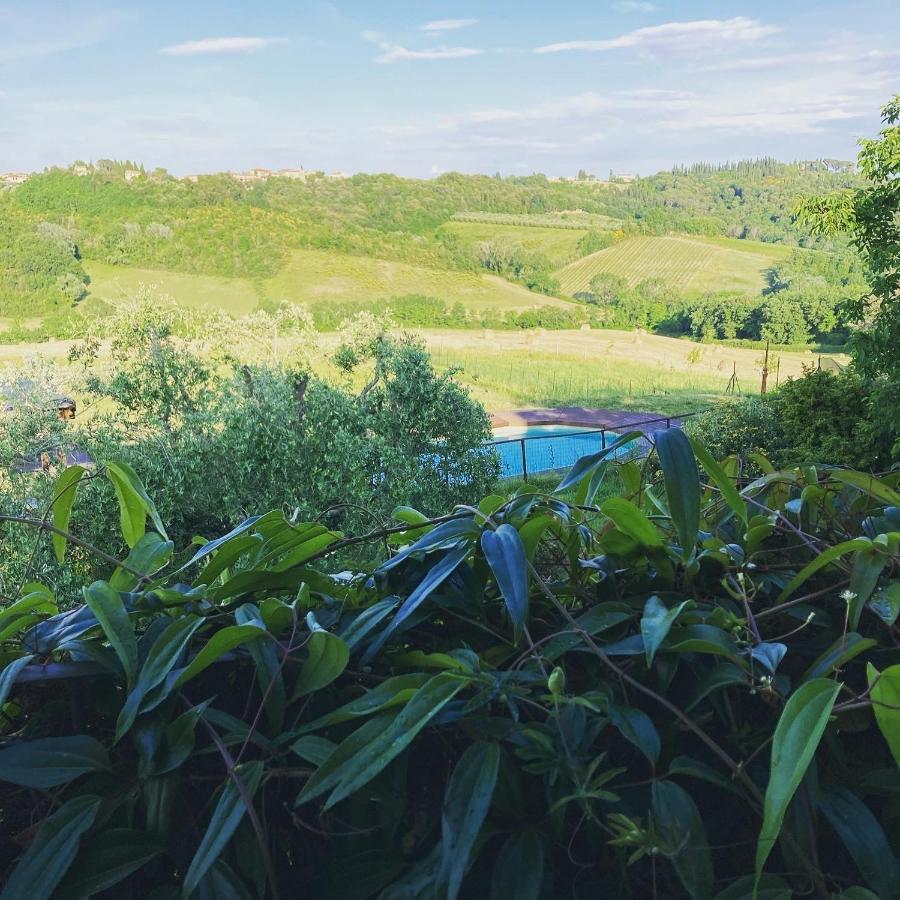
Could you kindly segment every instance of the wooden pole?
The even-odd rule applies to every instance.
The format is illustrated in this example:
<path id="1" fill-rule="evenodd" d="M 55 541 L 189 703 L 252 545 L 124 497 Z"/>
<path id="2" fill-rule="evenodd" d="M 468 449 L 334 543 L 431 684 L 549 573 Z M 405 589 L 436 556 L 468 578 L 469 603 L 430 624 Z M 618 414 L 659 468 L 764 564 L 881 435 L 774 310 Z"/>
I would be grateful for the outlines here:
<path id="1" fill-rule="evenodd" d="M 769 340 L 767 342 L 764 361 L 764 365 L 762 371 L 761 384 L 761 388 L 760 392 L 762 396 L 766 394 L 768 373 L 769 347 Z"/>

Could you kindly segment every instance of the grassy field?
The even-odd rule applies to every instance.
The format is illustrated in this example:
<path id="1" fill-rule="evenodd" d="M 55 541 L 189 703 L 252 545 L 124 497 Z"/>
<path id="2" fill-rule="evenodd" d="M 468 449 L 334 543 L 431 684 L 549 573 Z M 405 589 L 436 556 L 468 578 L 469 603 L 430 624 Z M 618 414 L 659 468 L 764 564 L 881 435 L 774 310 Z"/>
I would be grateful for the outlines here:
<path id="1" fill-rule="evenodd" d="M 525 309 L 546 304 L 569 308 L 570 304 L 566 301 L 537 294 L 495 276 L 427 268 L 399 262 L 313 250 L 294 251 L 288 264 L 277 276 L 264 282 L 264 290 L 270 299 L 286 299 L 298 302 L 317 302 L 330 299 L 341 300 L 356 300 L 418 294 L 439 298 L 451 303 L 459 302 L 472 311 Z"/>
<path id="2" fill-rule="evenodd" d="M 787 246 L 716 238 L 710 239 L 681 236 L 633 237 L 565 266 L 557 272 L 563 292 L 570 294 L 589 290 L 590 281 L 598 273 L 607 272 L 620 276 L 633 286 L 648 278 L 659 278 L 688 295 L 708 291 L 738 291 L 757 294 L 765 285 L 765 270 L 792 251 Z"/>
<path id="3" fill-rule="evenodd" d="M 590 213 L 579 210 L 555 212 L 539 214 L 515 214 L 484 212 L 474 212 L 458 213 L 453 216 L 453 221 L 516 226 L 521 227 L 549 227 L 567 229 L 580 229 L 611 230 L 621 226 L 621 220 L 597 213 Z"/>
<path id="4" fill-rule="evenodd" d="M 271 300 L 283 299 L 303 303 L 387 298 L 413 294 L 435 297 L 451 303 L 459 302 L 472 311 L 519 310 L 545 305 L 570 308 L 568 301 L 542 295 L 493 275 L 434 269 L 399 262 L 314 250 L 296 250 L 282 271 L 275 277 L 256 283 L 250 280 L 108 265 L 96 262 L 86 262 L 85 267 L 91 278 L 90 295 L 112 302 L 120 301 L 144 285 L 170 296 L 178 303 L 199 308 L 219 308 L 237 315 L 252 311 L 263 296 Z M 579 233 L 560 231 L 566 235 Z"/>
<path id="5" fill-rule="evenodd" d="M 581 406 L 676 414 L 704 408 L 725 396 L 734 370 L 741 391 L 755 394 L 759 389 L 764 350 L 710 345 L 637 332 L 595 330 L 587 332 L 473 332 L 425 331 L 426 340 L 438 367 L 459 367 L 461 381 L 471 386 L 474 395 L 490 409 L 536 406 Z M 804 366 L 814 365 L 818 357 L 811 352 L 772 352 L 769 359 L 771 388 L 777 380 L 801 374 Z M 824 361 L 847 361 L 843 356 L 827 356 Z"/>
<path id="6" fill-rule="evenodd" d="M 236 315 L 246 314 L 256 308 L 259 298 L 258 292 L 249 279 L 212 276 L 112 265 L 91 261 L 84 263 L 91 280 L 89 288 L 91 296 L 114 303 L 120 302 L 138 291 L 142 285 L 168 295 L 179 304 L 196 308 L 221 308 Z"/>
<path id="7" fill-rule="evenodd" d="M 562 267 L 579 256 L 577 250 L 579 241 L 587 232 L 581 229 L 498 224 L 477 222 L 454 221 L 441 226 L 440 231 L 455 235 L 463 245 L 474 248 L 481 243 L 491 241 L 501 241 L 520 245 L 530 251 L 544 253 L 554 267 Z"/>

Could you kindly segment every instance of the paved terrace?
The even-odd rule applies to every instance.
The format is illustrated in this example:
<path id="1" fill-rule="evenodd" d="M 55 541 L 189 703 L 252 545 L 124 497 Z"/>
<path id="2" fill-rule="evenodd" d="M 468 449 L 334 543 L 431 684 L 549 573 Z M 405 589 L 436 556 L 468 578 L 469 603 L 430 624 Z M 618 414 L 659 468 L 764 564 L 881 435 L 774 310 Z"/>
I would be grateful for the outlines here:
<path id="1" fill-rule="evenodd" d="M 577 426 L 593 429 L 609 428 L 613 430 L 634 429 L 652 431 L 665 426 L 667 418 L 659 413 L 627 411 L 578 407 L 563 407 L 561 408 L 539 408 L 515 410 L 502 410 L 491 413 L 491 424 L 493 428 L 512 426 L 524 427 L 542 425 Z M 669 417 L 670 424 L 678 427 L 683 421 L 677 417 Z M 648 419 L 657 421 L 643 425 Z"/>

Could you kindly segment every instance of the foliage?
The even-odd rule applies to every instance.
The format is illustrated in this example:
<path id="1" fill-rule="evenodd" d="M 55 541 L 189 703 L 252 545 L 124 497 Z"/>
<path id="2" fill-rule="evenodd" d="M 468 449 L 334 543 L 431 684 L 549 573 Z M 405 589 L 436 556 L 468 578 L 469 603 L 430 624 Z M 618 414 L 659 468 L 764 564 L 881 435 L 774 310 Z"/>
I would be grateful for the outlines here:
<path id="1" fill-rule="evenodd" d="M 881 406 L 890 419 L 900 445 L 900 423 L 895 400 L 900 382 L 900 367 L 896 350 L 900 340 L 900 273 L 897 262 L 900 255 L 900 102 L 900 94 L 882 108 L 883 127 L 877 138 L 860 140 L 859 166 L 867 181 L 865 185 L 826 195 L 806 199 L 797 206 L 798 219 L 817 234 L 830 235 L 846 231 L 859 253 L 868 272 L 871 289 L 852 296 L 845 305 L 844 313 L 849 320 L 863 326 L 854 336 L 853 353 L 861 372 L 871 379 L 880 378 Z"/>
<path id="2" fill-rule="evenodd" d="M 123 503 L 143 535 L 107 579 L 85 586 L 85 606 L 60 614 L 48 589 L 28 584 L 16 605 L 3 611 L 5 720 L 0 758 L 4 814 L 7 896 L 90 895 L 103 890 L 170 896 L 290 897 L 299 883 L 310 896 L 344 898 L 679 896 L 702 898 L 834 893 L 855 884 L 890 899 L 898 889 L 895 749 L 900 729 L 896 632 L 900 532 L 898 480 L 826 467 L 784 470 L 745 485 L 677 430 L 656 433 L 656 464 L 619 463 L 623 494 L 592 506 L 615 449 L 581 460 L 558 488 L 578 493 L 578 506 L 543 492 L 490 497 L 433 521 L 407 506 L 395 510 L 396 525 L 352 538 L 278 512 L 250 518 L 220 538 L 172 552 L 138 484 Z M 329 577 L 326 560 L 350 545 L 386 540 L 390 550 L 375 570 L 348 577 Z"/>
<path id="3" fill-rule="evenodd" d="M 13 413 L 0 417 L 0 505 L 6 510 L 40 516 L 52 499 L 52 480 L 38 463 L 40 453 L 48 450 L 50 471 L 58 471 L 58 456 L 77 449 L 85 460 L 120 459 L 145 481 L 179 547 L 198 534 L 225 531 L 260 507 L 283 509 L 289 515 L 325 515 L 327 524 L 366 525 L 383 520 L 398 503 L 412 503 L 429 512 L 438 512 L 455 499 L 477 499 L 497 477 L 497 460 L 480 449 L 490 434 L 488 415 L 454 379 L 452 372 L 436 373 L 422 347 L 413 339 L 389 336 L 378 322 L 355 323 L 364 336 L 355 346 L 347 380 L 311 376 L 305 362 L 312 325 L 291 306 L 202 330 L 205 346 L 196 349 L 178 336 L 194 326 L 179 309 L 153 301 L 126 308 L 113 327 L 109 365 L 94 366 L 95 343 L 87 342 L 75 355 L 88 366 L 84 402 L 93 412 L 67 423 L 57 420 L 50 387 L 32 391 L 34 400 L 26 405 L 13 398 Z M 27 529 L 5 527 L 4 591 L 8 593 L 37 573 L 65 598 L 71 597 L 73 579 L 86 576 L 90 562 L 79 553 L 62 569 L 45 552 L 35 555 Z M 105 479 L 92 479 L 83 488 L 86 503 L 76 510 L 75 526 L 94 544 L 115 547 L 118 539 L 111 525 L 115 494 Z M 337 355 L 346 360 L 347 345 Z"/>
<path id="4" fill-rule="evenodd" d="M 688 419 L 685 427 L 690 436 L 709 450 L 714 458 L 721 460 L 731 456 L 737 458 L 744 470 L 759 474 L 758 468 L 754 468 L 753 455 L 760 454 L 773 459 L 777 458 L 786 445 L 787 437 L 778 411 L 776 395 L 771 394 L 764 396 L 747 396 L 721 403 L 710 409 Z"/>

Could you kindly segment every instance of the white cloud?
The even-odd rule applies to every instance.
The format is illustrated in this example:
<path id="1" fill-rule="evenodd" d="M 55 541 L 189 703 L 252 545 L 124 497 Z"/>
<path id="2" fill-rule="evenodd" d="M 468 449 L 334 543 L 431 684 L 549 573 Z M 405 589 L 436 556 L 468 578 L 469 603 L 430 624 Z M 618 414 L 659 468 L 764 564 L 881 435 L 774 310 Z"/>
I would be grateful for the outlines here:
<path id="1" fill-rule="evenodd" d="M 478 20 L 473 18 L 463 18 L 451 19 L 445 19 L 433 20 L 425 23 L 421 28 L 422 31 L 429 32 L 436 32 L 454 30 L 469 27 L 477 24 Z"/>
<path id="2" fill-rule="evenodd" d="M 438 47 L 426 49 L 414 50 L 399 46 L 384 43 L 380 45 L 383 52 L 373 60 L 378 64 L 390 64 L 402 61 L 419 60 L 439 60 L 464 58 L 482 54 L 484 50 L 466 47 Z"/>
<path id="3" fill-rule="evenodd" d="M 601 40 L 581 40 L 549 44 L 536 48 L 534 52 L 543 54 L 578 50 L 596 52 L 623 49 L 662 53 L 684 53 L 711 49 L 722 43 L 749 43 L 778 32 L 780 28 L 745 17 L 736 17 L 724 20 L 698 20 L 687 22 L 673 22 L 637 29 L 613 39 Z"/>
<path id="4" fill-rule="evenodd" d="M 648 0 L 617 0 L 612 4 L 614 10 L 622 14 L 637 13 L 646 14 L 652 12 L 657 8 L 656 5 Z"/>
<path id="5" fill-rule="evenodd" d="M 227 37 L 225 38 L 209 38 L 185 42 L 164 47 L 160 50 L 161 54 L 171 56 L 195 56 L 225 54 L 244 53 L 258 51 L 273 45 L 286 43 L 286 38 L 258 37 Z"/>
<path id="6" fill-rule="evenodd" d="M 733 58 L 701 67 L 699 71 L 717 72 L 740 71 L 760 71 L 800 65 L 805 66 L 828 66 L 845 65 L 853 63 L 881 63 L 900 57 L 900 52 L 875 50 L 852 51 L 823 49 L 811 51 L 787 53 L 753 57 Z"/>

